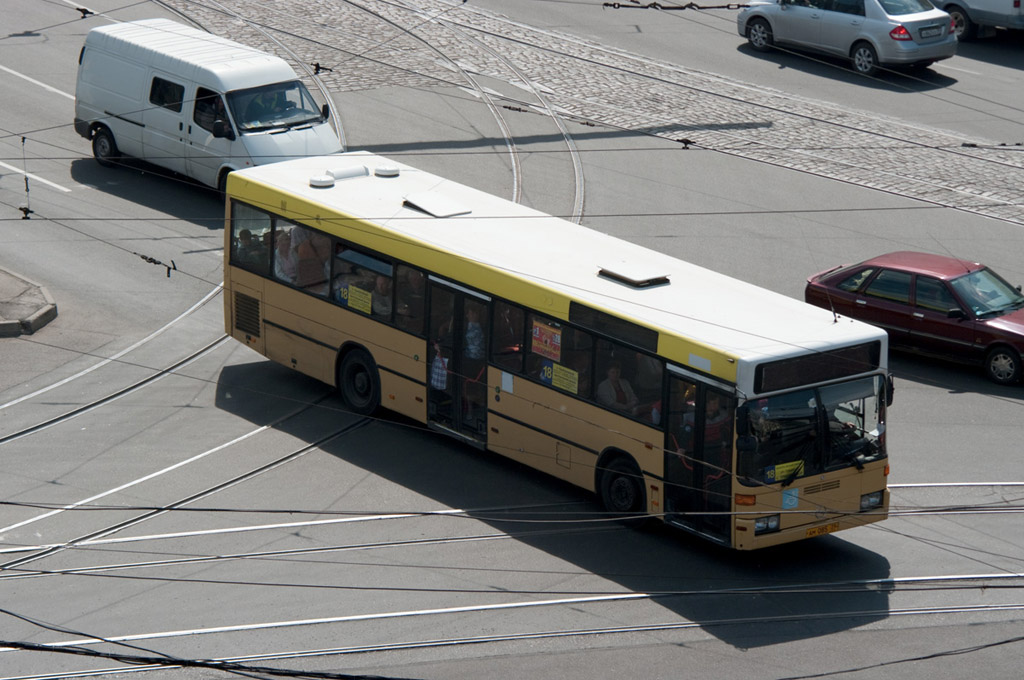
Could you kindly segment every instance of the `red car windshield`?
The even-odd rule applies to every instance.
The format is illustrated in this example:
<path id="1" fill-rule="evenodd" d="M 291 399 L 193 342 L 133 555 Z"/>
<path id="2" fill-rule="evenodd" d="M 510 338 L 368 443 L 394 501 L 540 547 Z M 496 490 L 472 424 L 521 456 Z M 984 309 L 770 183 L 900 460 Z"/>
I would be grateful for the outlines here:
<path id="1" fill-rule="evenodd" d="M 951 280 L 950 284 L 959 296 L 975 316 L 981 316 L 1003 313 L 1024 307 L 1024 295 L 992 271 L 988 269 L 982 269 Z"/>

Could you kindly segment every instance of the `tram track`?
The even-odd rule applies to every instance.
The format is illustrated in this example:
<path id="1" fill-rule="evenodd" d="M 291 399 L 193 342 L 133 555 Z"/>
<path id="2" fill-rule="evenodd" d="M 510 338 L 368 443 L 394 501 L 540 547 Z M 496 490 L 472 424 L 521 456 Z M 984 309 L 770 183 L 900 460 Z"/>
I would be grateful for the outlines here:
<path id="1" fill-rule="evenodd" d="M 456 74 L 467 86 L 464 90 L 484 103 L 498 127 L 509 158 L 511 173 L 511 200 L 518 203 L 522 201 L 523 174 L 520 149 L 506 117 L 501 110 L 505 102 L 512 102 L 549 118 L 556 127 L 569 155 L 573 169 L 573 199 L 570 219 L 578 223 L 582 219 L 585 199 L 585 178 L 580 154 L 564 117 L 548 100 L 541 87 L 527 76 L 512 60 L 476 38 L 454 22 L 448 21 L 442 16 L 458 8 L 455 4 L 433 13 L 414 3 L 397 0 L 389 0 L 378 4 L 416 15 L 421 20 L 411 27 L 363 4 L 351 1 L 346 4 L 418 42 L 441 59 L 443 68 Z M 415 31 L 423 25 L 433 25 L 451 33 L 464 43 L 471 43 L 504 67 L 508 74 L 484 73 L 475 69 L 457 54 L 451 54 Z M 535 103 L 494 92 L 480 83 L 478 75 L 485 75 L 508 83 L 531 94 Z M 259 3 L 248 3 L 270 13 L 309 25 L 319 33 L 326 29 L 341 32 L 339 26 L 323 21 L 315 21 Z M 268 25 L 247 17 L 245 13 L 228 8 L 222 3 L 217 3 L 218 11 L 243 21 L 270 39 Z M 362 37 L 366 47 L 362 53 L 357 53 L 350 48 L 343 50 L 357 58 L 365 58 L 375 49 L 392 41 L 393 37 L 374 42 Z M 163 5 L 199 24 L 205 24 L 194 12 L 167 0 L 157 0 Z M 317 38 L 290 31 L 289 36 L 314 43 L 326 44 Z M 272 42 L 291 54 L 296 54 L 295 48 L 274 37 Z M 435 77 L 439 84 L 461 87 L 456 81 L 443 81 Z"/>
<path id="2" fill-rule="evenodd" d="M 162 515 L 172 510 L 195 502 L 241 483 L 293 461 L 329 442 L 364 426 L 372 421 L 366 418 L 362 418 L 275 459 L 194 493 L 167 504 L 158 509 L 148 511 L 129 519 L 118 522 L 58 544 L 42 547 L 31 554 L 0 564 L 0 572 L 16 568 L 74 547 L 83 542 L 102 538 Z M 313 407 L 319 402 L 314 402 L 265 426 L 185 461 L 184 464 L 190 463 L 272 427 Z M 53 510 L 43 515 L 0 529 L 0 534 L 53 515 L 64 510 Z M 121 486 L 93 498 L 122 490 L 128 485 Z M 162 473 L 180 467 L 176 465 L 161 471 Z M 154 475 L 147 475 L 143 480 L 150 480 Z"/>
<path id="3" fill-rule="evenodd" d="M 607 531 L 607 526 L 589 524 L 573 526 L 573 519 L 558 520 L 548 520 L 559 528 L 533 530 L 527 533 L 497 532 L 459 536 L 443 536 L 401 540 L 318 546 L 314 548 L 301 548 L 181 557 L 48 570 L 27 570 L 20 567 L 25 563 L 17 559 L 0 566 L 0 581 L 70 575 L 101 575 L 119 572 L 248 560 L 289 560 L 302 556 L 394 549 L 420 548 L 539 537 L 545 535 L 574 535 Z M 69 543 L 17 546 L 0 548 L 0 556 L 34 553 L 29 559 L 38 559 L 49 555 L 53 551 L 73 547 L 77 549 L 115 549 L 130 545 L 146 545 L 163 541 L 269 531 L 277 532 L 374 522 L 405 520 L 429 517 L 462 517 L 475 520 L 494 512 L 494 508 L 445 509 L 377 514 L 350 514 L 335 518 L 239 526 L 124 537 L 106 537 L 123 527 L 116 526 Z M 1024 507 L 956 506 L 939 508 L 914 506 L 890 511 L 892 517 L 1019 514 L 1024 513 Z M 179 502 L 163 508 L 151 510 L 140 520 L 133 520 L 129 526 L 180 507 L 185 503 Z M 499 508 L 503 515 L 518 511 L 536 512 L 546 506 L 529 505 Z M 254 473 L 244 473 L 241 478 L 250 478 Z M 290 459 L 297 456 L 293 452 L 283 458 Z M 161 576 L 143 577 L 162 581 Z M 204 492 L 188 502 L 213 492 Z M 149 554 L 156 552 L 143 548 L 142 553 Z M 281 463 L 275 462 L 267 465 L 274 468 Z M 509 515 L 508 521 L 515 522 L 514 516 Z M 586 572 L 570 572 L 579 576 Z M 561 509 L 566 504 L 556 504 Z"/>
<path id="4" fill-rule="evenodd" d="M 154 369 L 155 373 L 97 399 L 33 425 L 0 437 L 0 446 L 10 443 L 73 419 L 79 416 L 109 404 L 152 384 L 203 357 L 221 345 L 229 338 L 226 334 L 221 336 L 183 358 L 164 368 Z M 113 360 L 106 360 L 101 363 L 108 363 Z M 75 377 L 82 377 L 83 373 Z"/>
<path id="5" fill-rule="evenodd" d="M 41 644 L 37 647 L 58 652 L 63 648 L 83 649 L 94 644 L 129 643 L 134 646 L 149 641 L 257 630 L 278 629 L 424 617 L 437 617 L 556 607 L 574 607 L 686 597 L 749 596 L 763 594 L 849 591 L 852 587 L 862 592 L 897 592 L 902 584 L 915 587 L 962 581 L 975 582 L 978 589 L 991 588 L 993 583 L 1024 580 L 1024 574 L 977 574 L 973 575 L 918 577 L 800 584 L 784 587 L 729 588 L 665 593 L 628 592 L 589 594 L 524 601 L 494 602 L 475 605 L 380 612 L 297 620 L 240 624 L 197 629 L 125 634 L 100 638 L 85 637 Z M 707 630 L 722 626 L 762 626 L 805 622 L 806 614 L 797 613 L 690 620 L 657 621 L 601 627 L 584 627 L 501 632 L 475 636 L 459 636 L 253 654 L 213 658 L 210 662 L 246 664 L 307 658 L 379 653 L 486 644 L 524 642 L 569 637 L 587 637 L 694 629 Z M 907 617 L 998 614 L 1024 611 L 1024 602 L 966 603 L 948 605 L 850 609 L 816 612 L 815 619 L 889 619 Z M 49 680 L 157 670 L 178 667 L 171 656 L 166 663 L 101 668 L 35 675 L 1 676 L 0 680 Z M 0 648 L 0 655 L 20 651 L 16 647 Z"/>

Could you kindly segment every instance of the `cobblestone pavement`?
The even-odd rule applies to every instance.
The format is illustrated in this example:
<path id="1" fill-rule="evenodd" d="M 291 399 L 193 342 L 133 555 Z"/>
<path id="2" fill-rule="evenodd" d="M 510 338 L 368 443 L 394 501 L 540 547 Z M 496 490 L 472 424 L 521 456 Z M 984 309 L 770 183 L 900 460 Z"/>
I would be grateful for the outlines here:
<path id="1" fill-rule="evenodd" d="M 210 7 L 183 0 L 163 1 L 210 31 L 280 54 L 302 70 L 305 64 L 329 61 L 331 70 L 318 76 L 332 93 L 400 85 L 419 88 L 467 86 L 457 66 L 472 73 L 515 84 L 528 98 L 522 82 L 506 64 L 510 61 L 551 106 L 563 110 L 567 116 L 600 125 L 689 141 L 700 147 L 1000 219 L 1024 225 L 1024 153 L 1012 147 L 1001 147 L 870 113 L 856 111 L 625 52 L 551 30 L 534 28 L 451 0 L 403 0 L 366 2 L 366 9 L 335 0 L 221 0 Z M 248 17 L 262 22 L 260 27 L 245 21 Z"/>

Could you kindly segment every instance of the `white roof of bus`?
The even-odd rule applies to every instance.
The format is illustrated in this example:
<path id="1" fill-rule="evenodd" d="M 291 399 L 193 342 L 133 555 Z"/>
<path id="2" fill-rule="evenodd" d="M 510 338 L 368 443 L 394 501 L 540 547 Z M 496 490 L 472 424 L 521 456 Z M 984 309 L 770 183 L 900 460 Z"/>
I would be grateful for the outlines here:
<path id="1" fill-rule="evenodd" d="M 244 169 L 233 174 L 256 180 L 464 256 L 563 292 L 579 301 L 716 348 L 743 360 L 755 362 L 820 349 L 884 338 L 884 331 L 843 317 L 838 324 L 831 313 L 800 301 L 503 199 L 391 160 L 364 152 L 351 152 L 327 157 L 305 158 Z M 599 268 L 619 265 L 669 277 L 669 284 L 637 289 L 598 275 Z M 469 209 L 468 214 L 439 218 L 402 205 L 407 197 L 433 197 L 450 210 Z M 333 169 L 338 176 L 363 165 L 369 174 L 338 179 L 332 188 L 311 188 L 310 179 Z M 400 170 L 397 177 L 375 177 L 375 169 L 389 166 Z"/>
<path id="2" fill-rule="evenodd" d="M 219 36 L 166 19 L 148 19 L 93 28 L 87 36 L 86 44 L 110 50 L 116 45 L 118 53 L 170 74 L 199 80 L 201 84 L 223 91 L 240 89 L 296 79 L 296 75 L 291 66 L 281 58 Z M 197 71 L 186 73 L 185 65 Z M 205 72 L 206 78 L 201 77 L 200 72 Z"/>

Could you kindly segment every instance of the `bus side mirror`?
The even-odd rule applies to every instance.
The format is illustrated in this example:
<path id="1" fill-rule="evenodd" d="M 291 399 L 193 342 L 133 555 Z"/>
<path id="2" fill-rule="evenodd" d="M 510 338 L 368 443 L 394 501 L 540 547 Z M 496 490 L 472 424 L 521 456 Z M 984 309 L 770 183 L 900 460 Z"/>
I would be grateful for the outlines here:
<path id="1" fill-rule="evenodd" d="M 736 428 L 738 437 L 742 438 L 748 436 L 750 431 L 749 424 L 749 412 L 747 408 L 743 407 L 736 411 Z"/>
<path id="2" fill-rule="evenodd" d="M 758 441 L 755 437 L 748 435 L 738 436 L 736 443 L 736 448 L 738 453 L 747 453 L 756 452 L 758 445 Z"/>
<path id="3" fill-rule="evenodd" d="M 886 379 L 885 394 L 885 400 L 887 407 L 892 406 L 893 402 L 894 394 L 894 378 L 889 374 Z"/>
<path id="4" fill-rule="evenodd" d="M 330 113 L 329 105 L 325 103 L 325 104 L 322 105 L 321 111 L 321 115 L 326 121 L 329 117 L 329 111 Z"/>

